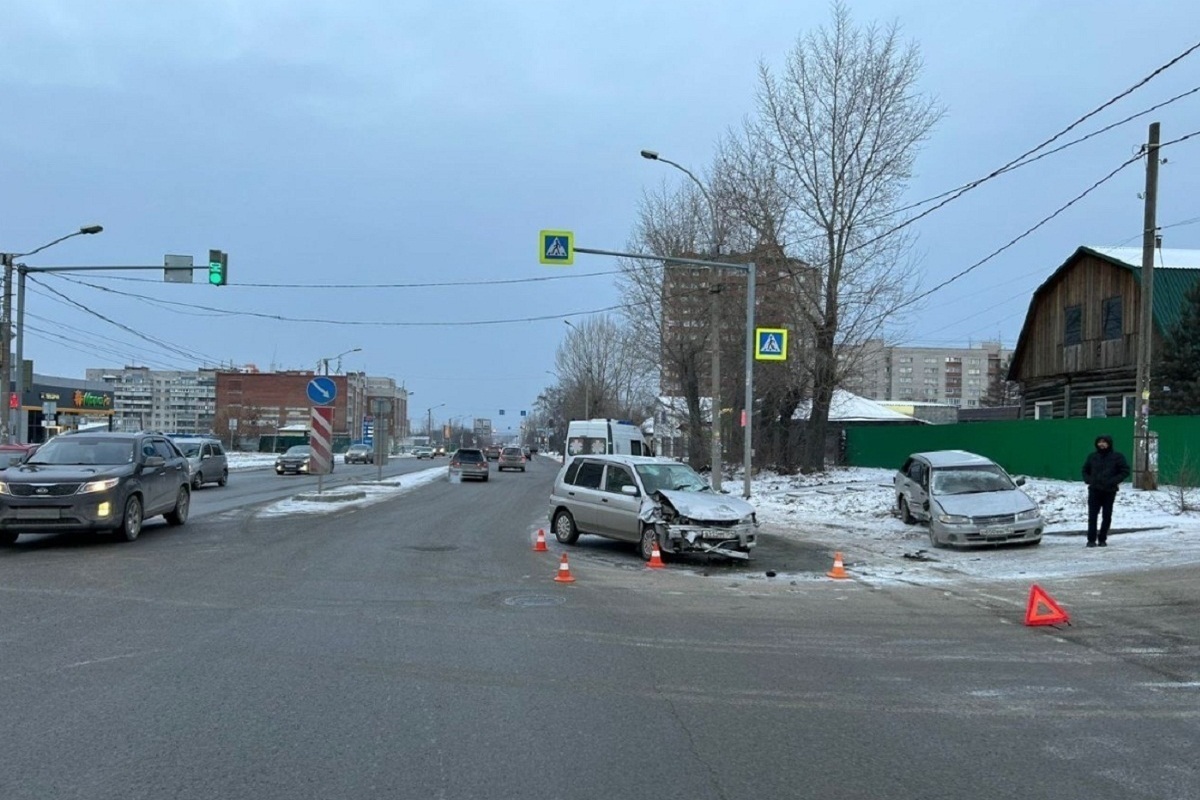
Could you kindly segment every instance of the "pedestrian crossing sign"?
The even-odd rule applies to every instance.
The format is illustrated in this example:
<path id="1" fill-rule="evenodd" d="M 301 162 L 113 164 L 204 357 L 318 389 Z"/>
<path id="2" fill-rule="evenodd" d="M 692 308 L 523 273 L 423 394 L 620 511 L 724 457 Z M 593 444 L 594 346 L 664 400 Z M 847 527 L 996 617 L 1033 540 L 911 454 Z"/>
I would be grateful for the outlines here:
<path id="1" fill-rule="evenodd" d="M 787 337 L 788 331 L 784 329 L 766 328 L 756 328 L 756 347 L 755 360 L 782 361 L 786 360 L 787 354 Z"/>
<path id="2" fill-rule="evenodd" d="M 572 265 L 574 257 L 573 232 L 557 230 L 541 230 L 539 237 L 540 245 L 539 258 L 540 264 L 557 265 Z"/>

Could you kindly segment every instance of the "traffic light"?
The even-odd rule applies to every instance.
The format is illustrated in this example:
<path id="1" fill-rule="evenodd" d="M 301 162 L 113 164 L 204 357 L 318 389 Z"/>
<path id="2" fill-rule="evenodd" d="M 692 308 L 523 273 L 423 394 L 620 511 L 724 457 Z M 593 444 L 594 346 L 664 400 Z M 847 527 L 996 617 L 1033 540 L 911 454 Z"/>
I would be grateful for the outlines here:
<path id="1" fill-rule="evenodd" d="M 209 284 L 216 286 L 226 285 L 228 275 L 227 271 L 228 259 L 227 253 L 219 250 L 210 250 L 209 261 Z"/>

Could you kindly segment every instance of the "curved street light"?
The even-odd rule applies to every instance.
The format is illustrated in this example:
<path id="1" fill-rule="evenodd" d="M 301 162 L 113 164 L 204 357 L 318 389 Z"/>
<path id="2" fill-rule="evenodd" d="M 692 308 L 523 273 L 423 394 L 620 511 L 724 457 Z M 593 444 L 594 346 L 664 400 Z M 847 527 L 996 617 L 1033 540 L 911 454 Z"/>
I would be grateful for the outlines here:
<path id="1" fill-rule="evenodd" d="M 710 440 L 711 486 L 716 491 L 721 491 L 722 469 L 721 421 L 720 376 L 720 323 L 718 298 L 720 289 L 716 281 L 716 268 L 709 267 L 710 325 L 713 342 L 711 350 L 711 367 L 710 414 L 712 422 Z M 698 188 L 709 206 L 710 220 L 710 244 L 711 254 L 714 258 L 720 255 L 716 206 L 710 193 L 701 181 L 687 168 L 669 159 L 663 158 L 655 151 L 642 149 L 641 154 L 643 158 L 668 164 L 686 174 Z"/>
<path id="2" fill-rule="evenodd" d="M 337 365 L 334 374 L 342 372 L 341 361 L 342 357 L 350 353 L 361 352 L 362 347 L 356 347 L 338 354 L 335 356 L 320 359 L 324 369 L 324 375 L 329 376 L 329 361 L 336 361 Z"/>
<path id="3" fill-rule="evenodd" d="M 432 411 L 440 407 L 444 407 L 447 403 L 442 403 L 427 409 L 427 436 L 429 440 L 429 444 L 432 448 L 433 441 L 432 434 Z"/>
<path id="4" fill-rule="evenodd" d="M 12 275 L 15 259 L 35 254 L 76 236 L 97 234 L 103 231 L 102 225 L 89 225 L 23 253 L 0 253 L 0 258 L 4 271 L 4 287 L 2 317 L 0 323 L 0 373 L 5 391 L 11 386 L 18 399 L 18 405 L 22 401 L 24 392 L 23 347 L 23 320 L 25 281 L 25 269 L 20 270 L 18 285 L 18 304 L 16 326 L 16 349 L 15 360 L 18 368 L 14 371 L 10 359 L 12 348 L 11 338 L 14 327 L 12 323 Z M 21 407 L 15 408 L 0 416 L 0 441 L 9 442 L 15 424 L 15 440 L 23 444 L 28 435 L 21 418 Z M 15 371 L 15 386 L 12 380 Z"/>

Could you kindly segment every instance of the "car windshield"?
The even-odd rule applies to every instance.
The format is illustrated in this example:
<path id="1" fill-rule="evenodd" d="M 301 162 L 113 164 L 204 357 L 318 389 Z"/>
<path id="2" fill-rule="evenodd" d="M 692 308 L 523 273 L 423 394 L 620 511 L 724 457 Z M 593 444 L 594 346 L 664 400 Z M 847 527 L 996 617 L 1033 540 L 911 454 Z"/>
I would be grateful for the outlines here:
<path id="1" fill-rule="evenodd" d="M 36 465 L 117 465 L 131 463 L 133 459 L 133 443 L 127 439 L 79 438 L 59 437 L 50 440 L 40 448 L 28 463 Z"/>
<path id="2" fill-rule="evenodd" d="M 185 443 L 175 442 L 185 456 L 190 457 L 197 457 L 200 453 L 201 445 L 198 443 Z"/>
<path id="3" fill-rule="evenodd" d="M 1002 469 L 994 465 L 972 467 L 947 467 L 933 469 L 930 493 L 937 495 L 954 495 L 1013 490 L 1014 484 Z"/>
<path id="4" fill-rule="evenodd" d="M 364 445 L 354 445 L 349 448 L 349 452 L 369 452 L 369 448 Z"/>
<path id="5" fill-rule="evenodd" d="M 297 445 L 289 448 L 284 455 L 291 456 L 306 456 L 310 455 L 310 447 L 308 446 Z"/>
<path id="6" fill-rule="evenodd" d="M 647 492 L 651 493 L 662 490 L 691 491 L 695 492 L 706 491 L 709 487 L 705 480 L 688 465 L 681 463 L 642 464 L 635 467 Z"/>

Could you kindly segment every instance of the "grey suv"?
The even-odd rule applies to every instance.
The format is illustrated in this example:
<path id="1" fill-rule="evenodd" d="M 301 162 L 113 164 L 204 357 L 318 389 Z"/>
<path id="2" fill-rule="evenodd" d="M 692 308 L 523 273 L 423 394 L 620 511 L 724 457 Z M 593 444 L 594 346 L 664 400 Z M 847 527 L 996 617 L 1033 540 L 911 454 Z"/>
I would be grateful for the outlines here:
<path id="1" fill-rule="evenodd" d="M 221 442 L 215 438 L 201 437 L 172 437 L 174 442 L 188 460 L 191 476 L 192 489 L 199 489 L 206 483 L 215 483 L 220 486 L 226 486 L 228 481 L 228 459 Z"/>
<path id="2" fill-rule="evenodd" d="M 663 458 L 640 456 L 599 454 L 573 457 L 559 470 L 550 497 L 549 518 L 557 541 L 572 545 L 582 532 L 636 543 L 643 559 L 650 560 L 656 536 L 661 553 L 710 553 L 745 560 L 756 543 L 757 524 L 755 507 L 740 498 L 713 492 L 704 479 L 686 464 Z"/>
<path id="3" fill-rule="evenodd" d="M 140 534 L 144 520 L 162 514 L 172 526 L 186 523 L 190 505 L 190 472 L 187 460 L 167 436 L 148 433 L 87 433 L 62 434 L 46 442 L 27 462 L 0 473 L 0 543 L 13 544 L 21 533 L 52 533 L 78 531 L 116 531 L 124 541 L 134 541 Z"/>

